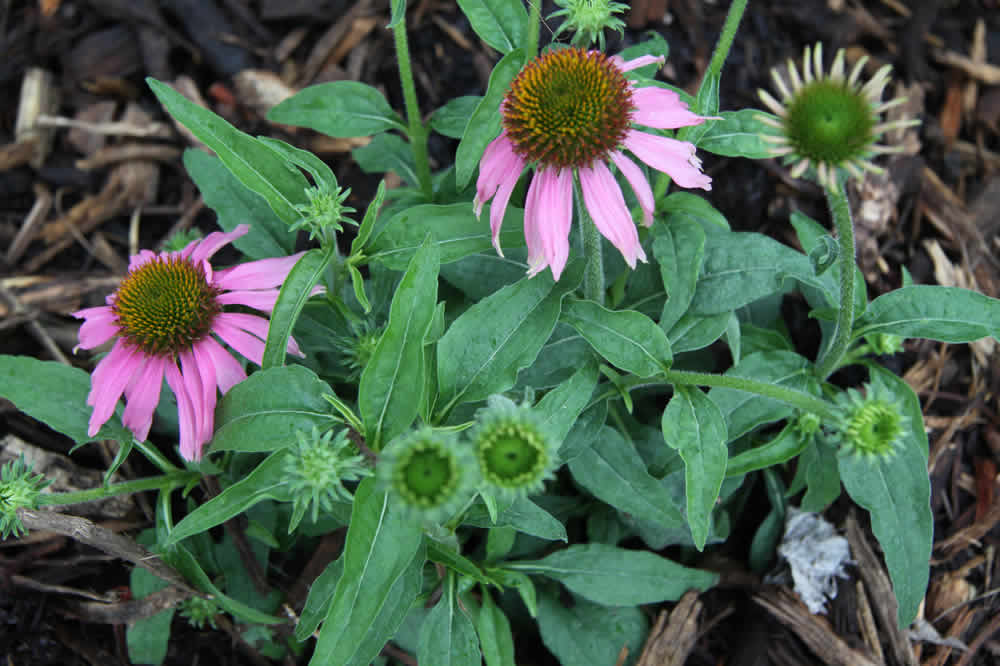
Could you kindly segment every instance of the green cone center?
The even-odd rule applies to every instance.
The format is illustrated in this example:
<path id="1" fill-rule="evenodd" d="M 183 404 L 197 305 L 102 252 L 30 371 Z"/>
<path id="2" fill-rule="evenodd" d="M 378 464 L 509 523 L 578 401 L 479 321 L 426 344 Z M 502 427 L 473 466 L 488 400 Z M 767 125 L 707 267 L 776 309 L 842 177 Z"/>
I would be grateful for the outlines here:
<path id="1" fill-rule="evenodd" d="M 799 154 L 815 162 L 837 165 L 847 161 L 866 158 L 866 152 L 875 140 L 873 132 L 878 118 L 871 105 L 862 92 L 849 88 L 844 82 L 822 79 L 805 85 L 788 104 L 786 123 L 787 138 Z"/>
<path id="2" fill-rule="evenodd" d="M 502 108 L 503 124 L 516 153 L 531 163 L 544 167 L 569 168 L 590 166 L 595 160 L 604 159 L 621 145 L 630 126 L 634 106 L 630 87 L 621 70 L 605 54 L 569 48 L 550 52 L 537 58 L 524 67 L 511 84 Z"/>
<path id="3" fill-rule="evenodd" d="M 487 469 L 492 477 L 505 481 L 514 481 L 535 475 L 540 467 L 544 467 L 543 451 L 538 443 L 511 428 L 514 432 L 494 436 L 489 443 L 481 452 Z"/>
<path id="4" fill-rule="evenodd" d="M 132 270 L 122 282 L 116 294 L 112 308 L 125 340 L 149 355 L 172 355 L 188 349 L 197 341 L 208 335 L 215 317 L 222 310 L 216 299 L 219 290 L 208 283 L 203 270 L 188 259 L 176 257 L 157 257 Z"/>
<path id="5" fill-rule="evenodd" d="M 407 493 L 414 501 L 431 505 L 449 497 L 456 482 L 456 471 L 453 467 L 453 459 L 435 447 L 415 449 L 402 465 L 402 481 Z"/>

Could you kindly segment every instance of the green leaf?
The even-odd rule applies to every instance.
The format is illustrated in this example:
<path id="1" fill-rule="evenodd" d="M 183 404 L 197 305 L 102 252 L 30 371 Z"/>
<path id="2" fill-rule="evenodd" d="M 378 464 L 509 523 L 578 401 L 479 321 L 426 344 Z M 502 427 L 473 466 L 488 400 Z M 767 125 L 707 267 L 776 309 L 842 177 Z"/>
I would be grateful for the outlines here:
<path id="1" fill-rule="evenodd" d="M 722 337 L 727 332 L 732 313 L 725 312 L 719 314 L 703 316 L 686 313 L 673 325 L 668 335 L 674 352 L 678 354 L 703 349 Z"/>
<path id="2" fill-rule="evenodd" d="M 126 639 L 130 661 L 139 664 L 160 664 L 166 658 L 170 634 L 170 625 L 175 612 L 175 608 L 168 608 L 149 617 L 140 619 L 126 626 Z M 142 567 L 134 567 L 130 573 L 130 585 L 133 599 L 139 600 L 166 587 L 169 584 Z"/>
<path id="3" fill-rule="evenodd" d="M 413 153 L 410 144 L 396 134 L 378 134 L 367 145 L 352 150 L 352 156 L 360 168 L 365 172 L 371 174 L 378 174 L 393 171 L 405 182 L 411 185 L 418 185 L 419 181 L 413 159 Z"/>
<path id="4" fill-rule="evenodd" d="M 216 212 L 218 226 L 230 233 L 238 224 L 247 223 L 250 228 L 247 234 L 233 241 L 232 245 L 249 258 L 255 260 L 288 255 L 294 252 L 296 234 L 288 230 L 288 225 L 275 215 L 265 199 L 245 186 L 224 166 L 219 158 L 206 154 L 203 150 L 186 149 L 183 155 L 184 167 L 200 192 L 206 205 Z"/>
<path id="5" fill-rule="evenodd" d="M 384 201 L 386 190 L 385 180 L 383 179 L 379 184 L 378 188 L 374 197 L 371 201 L 368 207 L 358 230 L 357 235 L 352 242 L 351 247 L 351 257 L 355 257 L 364 249 L 373 230 L 380 209 Z"/>
<path id="6" fill-rule="evenodd" d="M 770 115 L 755 109 L 742 109 L 744 110 L 722 112 L 718 114 L 723 120 L 706 121 L 707 128 L 697 144 L 698 148 L 713 153 L 730 157 L 743 157 L 751 159 L 766 159 L 770 157 L 774 145 L 764 140 L 761 135 L 770 134 L 770 128 L 759 119 L 759 115 Z"/>
<path id="7" fill-rule="evenodd" d="M 490 584 L 490 580 L 475 563 L 462 555 L 449 546 L 430 538 L 427 541 L 427 560 L 441 564 L 461 575 L 483 584 Z"/>
<path id="8" fill-rule="evenodd" d="M 333 423 L 329 405 L 322 397 L 322 393 L 333 393 L 329 386 L 304 366 L 290 365 L 257 372 L 235 386 L 222 398 L 216 413 L 216 431 L 211 446 L 212 451 L 230 450 L 248 452 L 270 452 L 296 442 L 296 431 L 310 432 L 314 425 L 323 431 Z"/>
<path id="9" fill-rule="evenodd" d="M 916 285 L 900 288 L 882 295 L 872 301 L 864 315 L 856 322 L 853 339 L 877 333 L 884 333 L 907 337 L 917 337 L 952 343 L 965 343 L 985 337 L 991 337 L 1000 340 L 1000 299 L 991 298 L 983 294 L 962 288 L 926 285 Z"/>
<path id="10" fill-rule="evenodd" d="M 466 611 L 457 605 L 453 579 L 451 579 L 442 598 L 429 612 L 420 630 L 417 651 L 417 662 L 421 664 L 433 664 L 437 666 L 481 666 L 482 659 L 474 626 Z"/>
<path id="11" fill-rule="evenodd" d="M 391 0 L 391 6 L 390 23 L 385 27 L 388 29 L 395 29 L 402 24 L 404 31 L 405 29 L 405 12 L 407 3 L 406 0 Z"/>
<path id="12" fill-rule="evenodd" d="M 841 480 L 851 499 L 870 513 L 872 530 L 882 548 L 898 604 L 898 620 L 900 628 L 908 626 L 915 618 L 927 588 L 933 536 L 933 517 L 930 507 L 930 483 L 927 470 L 928 444 L 918 399 L 907 384 L 887 371 L 872 367 L 871 380 L 874 388 L 879 385 L 903 405 L 903 414 L 909 433 L 893 457 L 870 460 L 851 454 L 849 447 L 842 446 L 838 459 Z"/>
<path id="13" fill-rule="evenodd" d="M 173 529 L 164 545 L 171 546 L 186 538 L 212 528 L 238 515 L 263 500 L 291 501 L 292 497 L 287 487 L 286 461 L 289 454 L 283 449 L 272 454 L 255 468 L 250 474 L 223 490 L 220 494 L 196 508 L 184 517 Z"/>
<path id="14" fill-rule="evenodd" d="M 443 265 L 483 251 L 493 252 L 490 229 L 487 221 L 476 218 L 472 205 L 466 202 L 446 205 L 429 204 L 410 207 L 395 214 L 382 226 L 369 245 L 369 260 L 375 260 L 394 270 L 403 270 L 428 235 L 439 249 Z M 500 234 L 501 248 L 524 247 L 524 237 L 521 228 L 522 210 L 512 206 L 507 209 L 504 219 L 505 224 Z"/>
<path id="15" fill-rule="evenodd" d="M 518 371 L 530 365 L 551 334 L 558 318 L 563 296 L 579 283 L 581 271 L 570 268 L 557 286 L 548 274 L 527 278 L 503 288 L 472 306 L 454 321 L 437 345 L 437 369 L 440 398 L 446 412 L 459 403 L 481 401 L 494 393 L 505 391 L 514 385 Z"/>
<path id="16" fill-rule="evenodd" d="M 725 216 L 702 197 L 685 191 L 677 191 L 667 196 L 658 208 L 665 216 L 668 225 L 672 226 L 678 217 L 687 217 L 700 224 L 706 232 L 715 231 L 729 231 L 730 227 L 728 221 Z"/>
<path id="17" fill-rule="evenodd" d="M 278 367 L 284 364 L 289 338 L 299 316 L 314 287 L 318 284 L 337 251 L 335 244 L 331 244 L 326 250 L 312 249 L 302 255 L 289 272 L 279 291 L 279 295 L 271 315 L 266 344 L 262 360 L 262 369 Z"/>
<path id="18" fill-rule="evenodd" d="M 661 427 L 666 444 L 679 452 L 685 467 L 685 484 L 688 520 L 695 546 L 702 551 L 710 530 L 712 512 L 725 476 L 728 455 L 726 426 L 721 412 L 714 402 L 697 388 L 675 385 L 675 392 L 662 416 Z"/>
<path id="19" fill-rule="evenodd" d="M 597 384 L 598 374 L 597 364 L 591 360 L 580 367 L 571 377 L 549 392 L 534 406 L 533 411 L 539 416 L 549 432 L 556 441 L 562 443 L 578 420 L 581 413 L 587 406 L 590 398 Z"/>
<path id="20" fill-rule="evenodd" d="M 574 327 L 601 356 L 617 367 L 640 377 L 650 377 L 668 370 L 673 359 L 670 344 L 664 331 L 653 321 L 639 312 L 628 310 L 609 310 L 592 301 L 570 300 L 564 305 L 561 320 Z"/>
<path id="21" fill-rule="evenodd" d="M 763 444 L 739 453 L 728 460 L 726 471 L 726 477 L 735 477 L 786 462 L 802 453 L 808 445 L 810 440 L 801 437 L 792 425 L 787 425 L 782 431 Z"/>
<path id="22" fill-rule="evenodd" d="M 353 81 L 337 81 L 310 86 L 306 88 L 272 108 L 267 115 L 268 120 L 283 124 L 307 127 L 332 137 L 355 137 L 372 135 L 392 129 L 406 132 L 407 126 L 392 109 L 382 94 L 374 88 L 364 83 Z"/>
<path id="23" fill-rule="evenodd" d="M 258 137 L 259 141 L 272 148 L 279 153 L 289 162 L 307 171 L 312 177 L 317 188 L 335 193 L 339 185 L 333 170 L 318 157 L 309 151 L 298 148 L 278 139 L 267 137 Z"/>
<path id="24" fill-rule="evenodd" d="M 521 2 L 515 2 L 508 0 L 458 0 L 458 4 L 468 19 L 473 29 L 482 40 L 501 53 L 506 54 L 515 49 L 525 32 L 528 21 L 528 16 Z"/>
<path id="25" fill-rule="evenodd" d="M 511 527 L 522 533 L 552 541 L 559 540 L 566 542 L 568 538 L 564 525 L 556 518 L 527 498 L 518 498 L 509 507 L 500 512 L 495 523 L 490 517 L 487 508 L 483 502 L 478 502 L 471 507 L 464 518 L 462 524 L 482 528 L 505 527 Z"/>
<path id="26" fill-rule="evenodd" d="M 290 224 L 301 218 L 294 205 L 307 202 L 306 189 L 309 183 L 298 169 L 291 168 L 281 154 L 262 142 L 239 130 L 209 110 L 192 102 L 166 84 L 148 77 L 146 81 L 160 102 L 168 112 L 218 155 L 222 162 L 241 183 L 264 198 L 278 217 Z"/>
<path id="27" fill-rule="evenodd" d="M 767 469 L 763 472 L 768 498 L 772 508 L 758 528 L 752 540 L 748 559 L 751 570 L 759 574 L 763 574 L 771 567 L 775 554 L 784 532 L 788 501 L 785 496 L 785 487 L 778 473 L 772 469 Z"/>
<path id="28" fill-rule="evenodd" d="M 419 524 L 406 518 L 402 511 L 391 503 L 385 494 L 376 491 L 374 479 L 365 479 L 357 488 L 343 556 L 344 564 L 343 575 L 339 578 L 333 600 L 316 644 L 311 664 L 332 664 L 365 663 L 375 657 L 381 646 L 367 656 L 358 652 L 366 642 L 365 637 L 385 607 L 398 580 L 412 570 L 415 559 L 419 560 L 423 537 Z M 402 602 L 408 608 L 412 600 Z"/>
<path id="29" fill-rule="evenodd" d="M 799 458 L 798 465 L 802 472 L 807 489 L 800 503 L 799 508 L 804 511 L 819 512 L 823 510 L 839 497 L 841 493 L 841 482 L 837 455 L 834 447 L 821 443 L 817 443 L 812 446 L 806 448 Z"/>
<path id="30" fill-rule="evenodd" d="M 487 91 L 469 119 L 466 130 L 456 151 L 455 162 L 455 178 L 458 189 L 462 190 L 467 186 L 488 144 L 499 134 L 501 126 L 500 106 L 510 84 L 525 63 L 525 53 L 518 48 L 506 54 L 495 66 L 490 78 Z"/>
<path id="31" fill-rule="evenodd" d="M 706 236 L 704 228 L 689 216 L 679 215 L 673 217 L 665 233 L 658 234 L 653 243 L 653 252 L 659 266 L 660 274 L 668 299 L 663 307 L 660 319 L 660 326 L 669 334 L 688 309 L 694 296 L 703 261 Z"/>
<path id="32" fill-rule="evenodd" d="M 509 562 L 505 567 L 535 575 L 542 575 L 562 583 L 573 592 L 591 601 L 606 606 L 627 606 L 677 600 L 689 589 L 707 590 L 717 582 L 718 576 L 711 572 L 688 568 L 648 551 L 628 550 L 604 544 L 593 543 L 567 547 L 540 560 Z"/>
<path id="33" fill-rule="evenodd" d="M 688 532 L 687 524 L 669 491 L 655 478 L 650 475 L 645 464 L 632 445 L 626 442 L 618 431 L 605 426 L 600 431 L 594 443 L 569 461 L 568 465 L 574 480 L 599 499 L 622 511 L 669 528 L 675 529 L 684 534 Z"/>
<path id="34" fill-rule="evenodd" d="M 418 414 L 425 383 L 424 343 L 426 334 L 432 322 L 437 300 L 437 283 L 439 263 L 438 248 L 428 242 L 423 245 L 413 257 L 407 270 L 395 293 L 390 310 L 389 322 L 361 376 L 358 401 L 359 411 L 365 426 L 368 445 L 376 450 L 409 427 Z"/>
<path id="35" fill-rule="evenodd" d="M 818 383 L 812 371 L 812 362 L 793 352 L 783 351 L 749 353 L 724 374 L 728 376 L 741 377 L 778 384 L 814 395 L 820 395 Z M 744 391 L 717 387 L 709 390 L 709 396 L 720 409 L 726 420 L 728 435 L 731 441 L 758 426 L 785 418 L 793 412 L 793 408 L 785 403 Z"/>
<path id="36" fill-rule="evenodd" d="M 497 607 L 488 591 L 484 589 L 482 596 L 482 606 L 476 622 L 476 628 L 483 657 L 487 666 L 515 666 L 514 644 L 509 621 L 503 611 Z"/>
<path id="37" fill-rule="evenodd" d="M 648 621 L 640 609 L 633 607 L 611 608 L 591 603 L 583 599 L 575 599 L 569 607 L 564 607 L 557 595 L 543 589 L 539 599 L 538 624 L 544 644 L 558 659 L 561 666 L 587 666 L 615 664 L 624 645 L 633 657 L 626 664 L 634 664 L 634 657 L 640 654 L 648 629 Z"/>
<path id="38" fill-rule="evenodd" d="M 783 293 L 795 285 L 790 280 L 797 280 L 826 292 L 834 286 L 829 277 L 816 277 L 811 261 L 807 256 L 771 238 L 755 232 L 731 232 L 712 235 L 707 243 L 703 269 L 691 306 L 691 313 L 706 315 L 732 311 L 772 294 Z M 828 294 L 828 298 L 837 299 L 836 294 Z"/>
<path id="39" fill-rule="evenodd" d="M 304 642 L 314 633 L 329 611 L 337 585 L 343 573 L 343 556 L 328 564 L 324 570 L 310 585 L 307 598 L 294 632 L 296 640 Z"/>
<path id="40" fill-rule="evenodd" d="M 703 116 L 714 116 L 718 115 L 720 92 L 720 83 L 721 73 L 708 68 L 705 72 L 692 109 L 697 114 Z M 691 142 L 698 146 L 713 124 L 720 121 L 712 120 L 707 120 L 699 125 L 684 127 L 678 131 L 677 136 L 679 140 Z"/>
<path id="41" fill-rule="evenodd" d="M 589 448 L 601 431 L 605 423 L 607 415 L 607 400 L 601 400 L 583 411 L 567 435 L 559 451 L 559 458 L 567 463 Z"/>
<path id="42" fill-rule="evenodd" d="M 435 111 L 429 120 L 429 124 L 432 129 L 445 136 L 456 139 L 461 139 L 468 124 L 469 120 L 482 98 L 481 96 L 462 96 L 449 100 L 446 104 Z"/>
<path id="43" fill-rule="evenodd" d="M 80 444 L 99 439 L 113 439 L 124 442 L 133 440 L 131 433 L 121 425 L 119 417 L 112 417 L 93 438 L 87 435 L 92 410 L 86 403 L 91 384 L 90 375 L 83 370 L 52 361 L 43 361 L 32 357 L 0 355 L 0 396 L 9 400 L 20 410 Z"/>

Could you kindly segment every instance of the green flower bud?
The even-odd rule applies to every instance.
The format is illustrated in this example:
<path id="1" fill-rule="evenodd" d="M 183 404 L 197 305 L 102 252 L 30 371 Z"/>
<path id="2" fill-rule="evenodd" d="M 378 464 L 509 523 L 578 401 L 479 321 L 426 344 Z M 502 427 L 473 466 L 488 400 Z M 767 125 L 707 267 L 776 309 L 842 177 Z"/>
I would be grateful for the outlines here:
<path id="1" fill-rule="evenodd" d="M 473 444 L 484 486 L 490 491 L 500 496 L 527 496 L 541 491 L 545 480 L 552 478 L 558 461 L 557 454 L 559 443 L 553 439 L 531 408 L 525 405 L 519 406 L 512 401 L 498 394 L 489 398 L 487 407 L 476 414 L 477 424 L 468 435 Z"/>
<path id="2" fill-rule="evenodd" d="M 350 502 L 353 496 L 343 485 L 345 481 L 357 481 L 374 473 L 349 439 L 347 429 L 342 429 L 335 433 L 331 429 L 321 436 L 315 425 L 310 433 L 297 432 L 298 447 L 290 452 L 285 461 L 286 473 L 293 496 L 293 511 L 288 528 L 289 534 L 295 529 L 307 510 L 311 508 L 311 518 L 315 523 L 321 509 L 325 512 L 332 511 L 334 502 Z"/>
<path id="3" fill-rule="evenodd" d="M 320 186 L 307 188 L 305 192 L 309 200 L 309 204 L 299 204 L 295 206 L 296 211 L 303 215 L 301 219 L 291 225 L 290 229 L 294 231 L 301 228 L 308 230 L 310 240 L 332 238 L 334 233 L 342 230 L 342 221 L 353 222 L 345 216 L 356 210 L 344 204 L 350 193 L 350 189 L 343 189 L 335 184 L 329 185 L 324 183 Z"/>
<path id="4" fill-rule="evenodd" d="M 859 456 L 871 461 L 877 458 L 891 458 L 902 445 L 904 439 L 908 432 L 908 427 L 902 411 L 902 406 L 890 395 L 886 394 L 871 385 L 866 385 L 866 395 L 855 389 L 850 389 L 838 396 L 837 401 L 842 410 L 842 417 L 838 423 L 834 424 L 833 441 L 839 444 L 841 455 L 852 455 Z"/>
<path id="5" fill-rule="evenodd" d="M 222 611 L 214 600 L 193 596 L 182 603 L 180 610 L 181 615 L 186 618 L 189 624 L 198 629 L 203 629 L 206 624 L 210 625 L 213 629 L 217 629 L 216 618 Z"/>
<path id="6" fill-rule="evenodd" d="M 430 523 L 440 523 L 451 517 L 471 495 L 476 484 L 475 466 L 467 446 L 461 444 L 453 433 L 423 428 L 394 439 L 383 451 L 377 464 L 377 475 L 382 487 L 409 511 Z"/>
<path id="7" fill-rule="evenodd" d="M 168 252 L 173 252 L 182 250 L 187 247 L 190 243 L 203 238 L 202 232 L 196 228 L 187 229 L 179 231 L 170 236 L 163 244 L 163 251 Z"/>
<path id="8" fill-rule="evenodd" d="M 600 51 L 605 49 L 604 29 L 610 29 L 623 35 L 625 23 L 614 15 L 629 9 L 627 4 L 605 0 L 554 0 L 561 9 L 549 15 L 548 21 L 565 15 L 565 20 L 553 34 L 553 40 L 563 32 L 570 31 L 574 33 L 571 41 L 571 45 L 587 48 L 597 41 Z"/>
<path id="9" fill-rule="evenodd" d="M 11 533 L 17 538 L 26 532 L 23 523 L 17 515 L 18 508 L 27 508 L 32 509 L 38 506 L 37 501 L 40 491 L 51 483 L 40 474 L 34 474 L 31 468 L 22 457 L 5 464 L 0 469 L 0 538 L 6 539 Z"/>

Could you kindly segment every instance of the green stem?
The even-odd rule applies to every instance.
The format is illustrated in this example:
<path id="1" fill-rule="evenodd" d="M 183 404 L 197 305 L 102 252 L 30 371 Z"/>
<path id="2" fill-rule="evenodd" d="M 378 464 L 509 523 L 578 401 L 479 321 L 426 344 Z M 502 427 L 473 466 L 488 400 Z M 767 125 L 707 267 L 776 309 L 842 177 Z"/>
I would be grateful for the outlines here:
<path id="1" fill-rule="evenodd" d="M 147 459 L 162 471 L 167 474 L 176 472 L 179 468 L 172 463 L 154 446 L 147 441 L 139 442 L 137 438 L 133 438 L 132 443 L 134 448 L 138 449 Z"/>
<path id="2" fill-rule="evenodd" d="M 398 64 L 408 123 L 408 132 L 420 188 L 427 200 L 431 200 L 433 191 L 427 145 L 428 131 L 422 121 L 412 72 L 405 18 L 393 30 Z"/>
<path id="3" fill-rule="evenodd" d="M 576 192 L 575 201 L 582 234 L 584 255 L 587 262 L 584 275 L 583 289 L 585 298 L 597 302 L 603 306 L 605 302 L 605 288 L 601 234 L 587 212 L 580 192 Z"/>
<path id="4" fill-rule="evenodd" d="M 827 421 L 834 421 L 839 418 L 839 412 L 827 402 L 801 391 L 783 386 L 736 376 L 674 370 L 669 370 L 662 375 L 666 382 L 677 385 L 684 385 L 718 387 L 733 389 L 772 398 L 808 412 L 814 413 Z"/>
<path id="5" fill-rule="evenodd" d="M 696 107 L 693 111 L 700 115 L 712 114 L 716 113 L 717 109 L 700 108 L 706 99 L 701 90 L 708 82 L 721 80 L 721 71 L 730 50 L 747 5 L 748 0 L 733 0 L 728 13 L 708 67 L 703 78 L 696 101 Z M 665 195 L 670 182 L 669 176 L 661 172 L 657 177 L 654 186 L 654 198 L 657 202 Z M 693 128 L 683 128 L 677 138 L 683 140 L 685 136 Z"/>
<path id="6" fill-rule="evenodd" d="M 67 505 L 98 500 L 117 495 L 128 494 L 150 490 L 163 490 L 185 485 L 202 477 L 198 472 L 182 471 L 175 471 L 161 476 L 149 477 L 91 489 L 64 493 L 44 493 L 38 496 L 38 505 Z"/>
<path id="7" fill-rule="evenodd" d="M 524 48 L 527 62 L 533 59 L 537 56 L 541 21 L 541 0 L 536 0 L 529 3 L 530 13 L 527 28 L 527 33 L 524 40 Z"/>
<path id="8" fill-rule="evenodd" d="M 855 279 L 855 241 L 850 206 L 843 183 L 838 182 L 835 188 L 824 188 L 834 227 L 837 231 L 839 244 L 840 292 L 840 306 L 832 340 L 826 351 L 818 358 L 816 374 L 823 381 L 837 369 L 849 346 L 853 327 Z"/>

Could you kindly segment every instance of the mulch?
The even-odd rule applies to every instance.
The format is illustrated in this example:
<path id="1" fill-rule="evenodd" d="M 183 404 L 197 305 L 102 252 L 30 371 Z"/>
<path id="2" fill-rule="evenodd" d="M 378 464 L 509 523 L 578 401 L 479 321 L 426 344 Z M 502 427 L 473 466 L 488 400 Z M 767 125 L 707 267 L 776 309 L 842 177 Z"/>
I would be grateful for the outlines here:
<path id="1" fill-rule="evenodd" d="M 10 101 L 0 107 L 0 353 L 29 355 L 87 368 L 88 359 L 72 355 L 78 324 L 68 313 L 101 302 L 125 272 L 128 256 L 188 228 L 213 229 L 213 217 L 181 166 L 181 153 L 196 141 L 162 112 L 144 81 L 148 75 L 167 82 L 249 133 L 277 137 L 321 155 L 352 194 L 349 204 L 363 211 L 379 180 L 354 164 L 350 152 L 368 139 L 335 139 L 267 122 L 266 110 L 308 84 L 345 79 L 364 81 L 382 90 L 394 108 L 403 109 L 385 0 L 11 0 L 0 6 L 0 94 Z M 750 537 L 768 507 L 744 515 L 747 527 L 711 556 L 710 564 L 724 575 L 720 587 L 667 606 L 659 613 L 640 665 L 913 664 L 932 666 L 1000 663 L 1000 615 L 997 611 L 1000 426 L 997 403 L 1000 373 L 995 341 L 956 346 L 916 340 L 884 363 L 904 377 L 921 398 L 928 430 L 935 530 L 931 584 L 918 622 L 910 632 L 896 631 L 886 604 L 887 578 L 865 518 L 842 497 L 826 516 L 846 532 L 857 562 L 825 615 L 811 615 L 787 585 L 766 583 L 746 565 Z M 892 158 L 886 176 L 869 178 L 850 192 L 857 214 L 860 262 L 872 297 L 901 285 L 904 265 L 917 283 L 963 286 L 1000 298 L 1000 1 L 948 3 L 935 0 L 779 0 L 751 3 L 722 78 L 722 109 L 757 107 L 756 89 L 769 86 L 768 72 L 816 41 L 871 58 L 871 67 L 893 63 L 898 89 L 923 125 L 905 136 L 906 151 Z M 123 617 L 113 609 L 128 601 L 128 573 L 122 561 L 54 532 L 41 531 L 0 543 L 0 651 L 11 664 L 128 664 Z M 496 53 L 478 39 L 454 3 L 441 0 L 411 1 L 407 16 L 418 93 L 426 114 L 456 96 L 483 93 Z M 779 163 L 710 157 L 705 162 L 716 186 L 707 198 L 739 229 L 761 231 L 794 245 L 787 215 L 795 209 L 825 221 L 824 201 L 817 187 L 790 179 Z M 640 41 L 649 29 L 663 34 L 672 49 L 665 72 L 671 81 L 693 92 L 708 62 L 728 4 L 693 0 L 632 2 L 625 36 L 610 35 L 609 52 Z M 67 488 L 92 486 L 114 455 L 106 446 L 88 446 L 66 460 L 71 443 L 0 399 L 0 458 L 32 446 L 64 469 Z M 178 619 L 167 663 L 267 663 L 229 622 L 199 632 Z M 135 531 L 152 523 L 147 499 L 101 505 L 87 519 L 112 532 Z M 298 601 L 317 569 L 302 562 L 298 573 L 271 583 Z M 434 134 L 430 147 L 434 169 L 452 162 L 456 142 Z M 519 664 L 553 663 L 529 638 L 520 649 Z M 313 561 L 332 558 L 337 546 L 324 540 Z M 140 461 L 121 468 L 125 478 L 146 473 Z M 792 311 L 790 327 L 810 325 Z M 413 657 L 391 651 L 406 664 Z"/>

